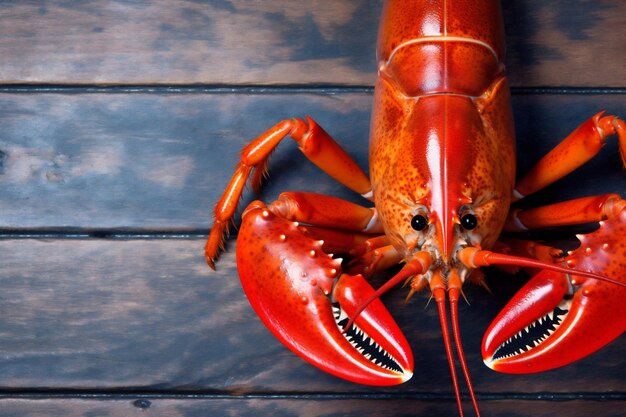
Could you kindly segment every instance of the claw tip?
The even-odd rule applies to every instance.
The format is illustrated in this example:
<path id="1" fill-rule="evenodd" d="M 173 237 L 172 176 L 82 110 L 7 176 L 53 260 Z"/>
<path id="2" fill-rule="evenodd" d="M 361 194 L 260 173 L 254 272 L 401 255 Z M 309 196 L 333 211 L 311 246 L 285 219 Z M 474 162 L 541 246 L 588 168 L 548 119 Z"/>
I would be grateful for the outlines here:
<path id="1" fill-rule="evenodd" d="M 413 372 L 408 370 L 404 370 L 403 374 L 401 379 L 402 383 L 406 382 L 412 378 L 413 374 Z"/>
<path id="2" fill-rule="evenodd" d="M 210 268 L 215 271 L 216 269 L 215 265 L 215 261 L 212 259 L 208 257 L 207 256 L 206 261 L 207 263 Z"/>

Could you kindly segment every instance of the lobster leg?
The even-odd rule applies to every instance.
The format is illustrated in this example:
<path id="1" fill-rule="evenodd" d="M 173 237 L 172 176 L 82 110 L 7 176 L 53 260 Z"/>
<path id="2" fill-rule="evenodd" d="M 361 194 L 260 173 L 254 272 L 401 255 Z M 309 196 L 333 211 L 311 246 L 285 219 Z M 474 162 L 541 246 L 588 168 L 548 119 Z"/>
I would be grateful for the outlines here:
<path id="1" fill-rule="evenodd" d="M 368 177 L 356 163 L 313 119 L 307 117 L 306 121 L 301 119 L 283 120 L 255 139 L 242 150 L 241 159 L 229 183 L 214 210 L 214 223 L 205 247 L 205 256 L 210 267 L 215 268 L 214 262 L 223 244 L 224 235 L 228 230 L 228 223 L 232 219 L 246 183 L 252 172 L 256 169 L 252 182 L 253 188 L 258 189 L 270 154 L 285 137 L 289 136 L 297 143 L 305 156 L 325 172 L 338 181 L 355 191 L 366 196 L 371 192 L 371 186 Z"/>
<path id="2" fill-rule="evenodd" d="M 384 246 L 373 248 L 350 262 L 348 266 L 348 271 L 351 273 L 360 273 L 367 277 L 368 277 L 378 272 L 386 270 L 402 262 L 403 256 L 397 251 L 393 245 Z"/>
<path id="3" fill-rule="evenodd" d="M 355 256 L 355 257 L 364 255 L 367 252 L 383 247 L 391 245 L 391 239 L 386 235 L 381 235 L 379 236 L 373 237 L 366 240 L 352 250 L 351 255 Z"/>
<path id="4" fill-rule="evenodd" d="M 547 186 L 578 168 L 595 156 L 606 142 L 606 138 L 611 135 L 617 135 L 622 159 L 626 166 L 626 123 L 615 116 L 603 116 L 603 111 L 592 117 L 580 126 L 551 151 L 543 157 L 517 185 L 514 192 L 514 198 L 519 199 Z"/>
<path id="5" fill-rule="evenodd" d="M 313 225 L 353 231 L 378 234 L 383 232 L 382 226 L 378 220 L 375 209 L 368 208 L 334 197 L 315 193 L 301 192 L 285 192 L 280 195 L 279 199 L 269 205 L 271 211 L 285 219 Z"/>
<path id="6" fill-rule="evenodd" d="M 539 372 L 568 364 L 596 351 L 626 331 L 626 305 L 623 301 L 626 296 L 626 250 L 622 237 L 626 235 L 626 208 L 622 208 L 620 212 L 610 216 L 600 223 L 599 229 L 586 235 L 579 236 L 581 247 L 570 252 L 561 260 L 566 267 L 575 268 L 570 273 L 544 270 L 536 275 L 515 295 L 490 326 L 483 339 L 482 352 L 485 363 L 494 370 L 511 373 L 522 373 Z M 600 280 L 581 276 L 580 271 L 600 273 L 609 279 Z"/>
<path id="7" fill-rule="evenodd" d="M 491 324 L 483 339 L 482 352 L 485 363 L 494 370 L 512 373 L 539 372 L 568 364 L 594 352 L 618 336 L 626 329 L 625 310 L 623 301 L 626 291 L 622 283 L 626 275 L 622 237 L 626 231 L 626 201 L 615 193 L 581 198 L 529 209 L 511 210 L 503 230 L 510 232 L 520 232 L 558 226 L 575 225 L 600 221 L 600 229 L 588 235 L 578 237 L 582 246 L 562 259 L 557 249 L 531 243 L 511 246 L 512 250 L 549 263 L 562 263 L 573 269 L 570 273 L 544 270 L 535 275 L 513 298 Z M 538 162 L 518 184 L 514 192 L 514 199 L 520 199 L 556 181 L 584 164 L 597 154 L 609 135 L 617 135 L 622 160 L 626 166 L 626 123 L 614 116 L 603 117 L 603 113 L 599 113 L 584 123 Z M 581 271 L 604 275 L 603 280 L 579 276 Z M 609 317 L 618 317 L 617 322 Z"/>
<path id="8" fill-rule="evenodd" d="M 520 232 L 530 230 L 535 230 L 547 227 L 574 225 L 601 221 L 611 217 L 616 217 L 619 212 L 626 206 L 626 200 L 622 200 L 618 194 L 605 194 L 603 195 L 585 197 L 529 209 L 523 210 L 519 209 L 510 211 L 504 230 L 508 232 Z"/>
<path id="9" fill-rule="evenodd" d="M 260 201 L 255 201 L 244 211 L 237 244 L 237 264 L 243 288 L 252 306 L 260 318 L 279 340 L 304 359 L 329 373 L 355 382 L 373 385 L 390 385 L 404 382 L 412 376 L 413 360 L 408 343 L 380 300 L 375 298 L 360 315 L 355 310 L 375 295 L 373 288 L 359 275 L 354 276 L 342 273 L 340 259 L 334 259 L 322 250 L 322 242 L 309 237 L 309 227 L 285 219 L 273 212 Z M 357 317 L 349 325 L 349 317 Z"/>
<path id="10" fill-rule="evenodd" d="M 536 259 L 544 262 L 553 263 L 556 259 L 562 255 L 563 251 L 555 247 L 543 244 L 535 241 L 512 238 L 501 238 L 498 244 L 501 249 L 497 252 L 511 254 L 523 257 Z M 512 274 L 513 274 L 519 271 L 520 267 L 511 267 L 511 269 L 503 268 L 503 270 Z M 537 271 L 534 267 L 533 271 Z"/>
<path id="11" fill-rule="evenodd" d="M 505 230 L 514 232 L 539 229 L 549 227 L 600 222 L 599 229 L 587 235 L 578 236 L 582 247 L 568 253 L 565 258 L 560 258 L 561 252 L 557 249 L 531 242 L 512 241 L 510 247 L 513 252 L 522 253 L 543 261 L 557 263 L 562 262 L 569 267 L 581 271 L 600 273 L 610 278 L 613 282 L 582 277 L 574 270 L 570 273 L 543 270 L 537 274 L 515 295 L 490 326 L 483 339 L 482 352 L 485 363 L 491 368 L 502 372 L 517 373 L 539 372 L 565 365 L 593 353 L 617 337 L 626 329 L 625 309 L 623 299 L 626 295 L 626 288 L 616 285 L 614 281 L 624 281 L 626 274 L 624 261 L 626 254 L 622 240 L 626 230 L 626 201 L 615 193 L 581 198 L 530 209 L 513 211 L 507 220 Z"/>
<path id="12" fill-rule="evenodd" d="M 373 235 L 359 232 L 312 226 L 307 227 L 309 236 L 313 237 L 314 239 L 323 241 L 322 249 L 327 253 L 343 255 L 351 255 L 355 248 L 362 246 Z"/>
<path id="13" fill-rule="evenodd" d="M 298 192 L 285 192 L 280 195 L 278 200 L 270 204 L 268 209 L 284 219 L 312 225 L 316 227 L 337 229 L 356 232 L 378 234 L 383 232 L 382 226 L 378 220 L 375 209 L 371 209 L 333 197 L 314 193 Z M 355 258 L 350 264 L 349 273 L 354 274 L 359 273 L 369 276 L 378 271 L 384 270 L 401 262 L 402 257 L 389 242 L 387 238 L 382 235 L 368 240 L 364 245 L 370 249 Z M 359 250 L 354 248 L 346 248 L 349 254 L 355 254 L 352 249 Z"/>
<path id="14" fill-rule="evenodd" d="M 381 228 L 376 219 L 376 211 L 333 197 L 305 192 L 287 192 L 281 194 L 278 200 L 266 206 L 260 201 L 253 202 L 243 213 L 237 248 L 237 264 L 243 288 L 257 314 L 275 336 L 295 353 L 314 365 L 334 375 L 356 382 L 377 385 L 389 385 L 404 382 L 412 375 L 412 356 L 406 340 L 380 300 L 376 300 L 361 313 L 355 311 L 375 295 L 374 290 L 361 275 L 343 273 L 340 259 L 334 258 L 326 252 L 324 242 L 317 239 L 322 235 L 331 240 L 339 237 L 339 249 L 348 253 L 355 247 L 363 244 L 362 232 L 377 233 Z M 350 316 L 356 319 L 349 322 Z"/>

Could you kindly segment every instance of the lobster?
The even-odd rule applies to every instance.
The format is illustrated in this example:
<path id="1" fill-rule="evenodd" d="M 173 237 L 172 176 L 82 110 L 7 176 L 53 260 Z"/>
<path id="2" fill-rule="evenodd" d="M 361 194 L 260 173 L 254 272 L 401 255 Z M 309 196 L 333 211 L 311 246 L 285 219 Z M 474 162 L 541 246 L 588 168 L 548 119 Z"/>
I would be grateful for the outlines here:
<path id="1" fill-rule="evenodd" d="M 204 251 L 209 265 L 213 268 L 248 180 L 258 194 L 272 152 L 285 137 L 293 139 L 307 158 L 324 172 L 374 204 L 371 208 L 330 196 L 301 192 L 286 192 L 269 205 L 255 200 L 244 210 L 237 240 L 237 264 L 242 286 L 254 310 L 275 336 L 303 359 L 332 374 L 361 384 L 390 385 L 406 382 L 413 373 L 413 357 L 407 341 L 379 297 L 402 282 L 409 286 L 408 296 L 428 288 L 436 304 L 459 414 L 464 415 L 452 343 L 476 414 L 480 413 L 463 351 L 458 322 L 458 307 L 465 281 L 487 286 L 480 267 L 495 266 L 540 270 L 511 300 L 486 331 L 482 348 L 484 362 L 495 370 L 514 373 L 537 372 L 568 364 L 606 345 L 626 329 L 626 259 L 626 201 L 616 194 L 584 197 L 536 208 L 519 208 L 516 202 L 558 180 L 592 159 L 611 135 L 618 138 L 621 156 L 626 165 L 626 123 L 614 116 L 599 113 L 585 122 L 536 164 L 528 174 L 516 183 L 514 130 L 509 88 L 504 71 L 504 30 L 498 0 L 454 0 L 426 1 L 385 0 L 377 45 L 378 68 L 370 130 L 370 176 L 310 117 L 282 120 L 243 148 L 240 161 L 214 211 L 214 222 Z M 598 230 L 580 237 L 580 248 L 567 252 L 545 244 L 517 237 L 514 233 L 599 222 Z M 375 291 L 366 279 L 399 263 L 403 266 Z M 599 319 L 610 310 L 613 321 Z"/>

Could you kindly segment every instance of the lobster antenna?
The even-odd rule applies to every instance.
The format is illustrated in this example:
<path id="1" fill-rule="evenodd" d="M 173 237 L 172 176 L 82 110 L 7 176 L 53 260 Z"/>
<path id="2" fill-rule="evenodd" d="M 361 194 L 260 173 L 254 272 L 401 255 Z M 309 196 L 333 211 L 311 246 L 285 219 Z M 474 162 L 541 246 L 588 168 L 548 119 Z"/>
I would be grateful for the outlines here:
<path id="1" fill-rule="evenodd" d="M 457 352 L 460 364 L 468 389 L 471 401 L 477 417 L 480 417 L 480 413 L 474 391 L 461 340 L 458 316 L 458 303 L 460 290 L 459 288 L 454 287 L 449 289 L 449 298 L 452 329 L 454 340 L 457 347 Z"/>
<path id="2" fill-rule="evenodd" d="M 463 417 L 464 415 L 456 370 L 449 333 L 447 317 L 445 305 L 445 290 L 440 287 L 431 289 L 437 304 L 440 322 L 445 349 L 448 363 L 449 363 L 450 372 L 460 417 Z M 472 394 L 472 400 L 475 401 Z"/>
<path id="3" fill-rule="evenodd" d="M 582 276 L 606 282 L 626 288 L 626 283 L 592 272 L 578 270 L 561 266 L 538 260 L 493 252 L 486 250 L 482 250 L 471 247 L 467 247 L 458 252 L 458 259 L 465 265 L 472 268 L 495 265 L 511 265 L 525 267 L 530 267 L 544 269 L 567 274 Z"/>
<path id="4" fill-rule="evenodd" d="M 343 332 L 347 331 L 364 309 L 374 300 L 378 298 L 395 286 L 408 278 L 415 275 L 422 273 L 429 268 L 432 261 L 431 256 L 425 252 L 417 252 L 415 258 L 406 263 L 404 267 L 399 272 L 380 287 L 357 308 L 353 316 L 344 327 Z"/>

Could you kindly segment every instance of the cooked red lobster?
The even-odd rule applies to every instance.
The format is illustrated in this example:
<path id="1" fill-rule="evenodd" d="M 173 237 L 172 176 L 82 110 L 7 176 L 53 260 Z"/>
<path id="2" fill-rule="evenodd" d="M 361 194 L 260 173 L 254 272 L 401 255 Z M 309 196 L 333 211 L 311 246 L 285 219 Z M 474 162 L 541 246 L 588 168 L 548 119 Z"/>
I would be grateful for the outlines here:
<path id="1" fill-rule="evenodd" d="M 247 180 L 258 190 L 271 153 L 284 138 L 292 137 L 306 157 L 326 173 L 374 204 L 369 208 L 329 196 L 299 192 L 284 193 L 270 205 L 255 200 L 244 211 L 237 244 L 237 263 L 242 285 L 255 311 L 276 337 L 304 359 L 330 373 L 362 384 L 389 385 L 406 381 L 413 373 L 413 358 L 408 343 L 378 296 L 402 281 L 409 283 L 409 295 L 428 287 L 436 303 L 460 415 L 463 411 L 452 344 L 456 345 L 461 371 L 466 381 L 475 412 L 479 413 L 460 339 L 457 308 L 465 281 L 485 285 L 480 266 L 509 265 L 542 270 L 515 296 L 487 330 L 482 349 L 485 363 L 495 370 L 514 373 L 536 372 L 564 365 L 592 353 L 623 333 L 626 327 L 626 203 L 618 194 L 586 197 L 531 209 L 511 209 L 511 204 L 561 178 L 593 158 L 610 135 L 618 138 L 623 161 L 626 155 L 626 124 L 616 117 L 599 113 L 584 123 L 541 160 L 525 177 L 515 184 L 515 142 L 509 90 L 503 64 L 504 32 L 498 0 L 451 0 L 429 1 L 387 0 L 384 5 L 378 40 L 378 70 L 371 124 L 369 178 L 349 156 L 312 118 L 283 120 L 243 148 L 237 169 L 215 209 L 215 219 L 206 247 L 206 257 L 212 268 Z M 524 232 L 558 226 L 583 224 L 600 221 L 599 229 L 580 238 L 581 248 L 569 253 L 531 241 L 502 238 L 502 232 Z M 404 266 L 380 288 L 375 291 L 365 279 L 400 263 Z"/>

